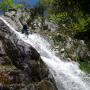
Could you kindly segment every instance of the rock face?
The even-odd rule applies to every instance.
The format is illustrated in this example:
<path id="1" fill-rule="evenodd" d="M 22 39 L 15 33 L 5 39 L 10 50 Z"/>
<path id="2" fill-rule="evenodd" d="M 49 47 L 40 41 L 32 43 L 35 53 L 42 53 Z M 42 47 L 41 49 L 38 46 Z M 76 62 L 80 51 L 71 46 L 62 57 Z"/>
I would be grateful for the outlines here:
<path id="1" fill-rule="evenodd" d="M 19 9 L 21 10 L 6 12 L 4 17 L 3 15 L 3 18 L 7 20 L 10 24 L 11 25 L 16 29 L 14 30 L 21 30 L 22 28 L 22 24 L 25 22 L 27 22 L 28 25 L 30 30 L 33 30 L 37 32 L 41 30 L 42 25 L 42 21 L 41 17 L 38 16 L 38 18 L 33 17 L 33 21 L 32 18 L 32 16 L 30 10 L 29 11 L 27 10 Z M 45 20 L 43 26 L 43 30 L 48 31 L 48 30 L 52 32 L 57 31 L 59 28 L 59 26 L 53 22 L 51 22 L 46 19 Z"/>
<path id="2" fill-rule="evenodd" d="M 60 57 L 61 57 L 65 60 L 71 60 L 78 61 L 76 60 L 80 59 L 84 61 L 85 59 L 85 61 L 90 63 L 90 51 L 87 44 L 83 41 L 85 40 L 80 40 L 73 38 L 72 38 L 69 36 L 67 36 L 63 34 L 57 33 L 55 37 L 55 35 L 52 37 L 55 42 L 56 48 L 58 51 L 59 49 L 59 53 Z"/>
<path id="3" fill-rule="evenodd" d="M 49 77 L 49 75 L 50 75 L 47 67 L 42 61 L 38 52 L 30 45 L 26 43 L 15 34 L 15 33 L 0 17 L 0 63 L 4 69 L 3 71 L 1 68 L 0 73 L 0 79 L 3 78 L 0 82 L 2 85 L 1 84 L 0 89 L 5 90 L 56 90 L 55 82 L 54 81 L 52 77 Z M 4 67 L 3 65 L 4 63 Z"/>
<path id="4" fill-rule="evenodd" d="M 43 36 L 46 35 L 47 37 L 50 36 L 50 40 L 52 39 L 53 42 L 54 40 L 55 46 L 54 44 L 56 51 L 56 53 L 58 53 L 60 57 L 61 58 L 65 60 L 72 60 L 77 61 L 81 60 L 81 62 L 86 62 L 90 64 L 90 45 L 89 34 L 90 33 L 88 30 L 85 34 L 85 32 L 79 35 L 76 35 L 77 39 L 73 38 L 62 33 L 61 35 L 62 30 L 61 32 L 57 29 L 60 29 L 60 27 L 59 27 L 54 23 L 50 22 L 47 20 L 45 21 L 43 29 L 45 29 L 41 31 L 40 29 L 41 25 L 41 19 L 39 16 L 38 18 L 33 20 L 34 21 L 31 21 L 30 16 L 31 15 L 30 12 L 28 12 L 24 10 L 25 11 L 21 10 L 17 10 L 19 11 L 14 11 L 4 14 L 7 15 L 2 17 L 9 22 L 15 29 L 20 31 L 22 28 L 22 22 L 24 21 L 28 21 L 30 26 L 28 27 L 31 27 L 31 25 L 34 30 L 31 30 L 30 28 L 30 32 L 36 32 L 42 34 Z M 64 23 L 63 26 L 64 27 L 65 27 Z M 89 41 L 85 41 L 88 39 Z M 82 37 L 85 36 L 85 38 Z M 59 54 L 58 52 L 59 50 Z"/>

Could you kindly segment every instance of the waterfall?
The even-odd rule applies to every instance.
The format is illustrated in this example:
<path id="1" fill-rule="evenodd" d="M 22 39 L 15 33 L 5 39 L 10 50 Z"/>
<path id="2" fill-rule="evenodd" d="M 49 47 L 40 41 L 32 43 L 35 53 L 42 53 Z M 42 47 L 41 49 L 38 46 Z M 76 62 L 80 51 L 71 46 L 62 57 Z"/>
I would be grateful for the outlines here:
<path id="1" fill-rule="evenodd" d="M 53 76 L 55 80 L 58 90 L 90 90 L 90 79 L 89 75 L 86 74 L 79 69 L 79 64 L 75 62 L 71 61 L 73 62 L 65 61 L 61 60 L 60 58 L 56 56 L 54 50 L 51 49 L 51 46 L 49 42 L 43 38 L 38 34 L 30 34 L 28 37 L 28 38 L 24 35 L 19 32 L 18 32 L 2 18 L 0 16 L 0 19 L 4 21 L 4 23 L 6 23 L 8 27 L 10 27 L 13 32 L 18 36 L 18 38 L 22 39 L 23 41 L 29 44 L 30 44 L 39 52 L 42 59 L 46 64 L 49 69 L 50 72 Z"/>

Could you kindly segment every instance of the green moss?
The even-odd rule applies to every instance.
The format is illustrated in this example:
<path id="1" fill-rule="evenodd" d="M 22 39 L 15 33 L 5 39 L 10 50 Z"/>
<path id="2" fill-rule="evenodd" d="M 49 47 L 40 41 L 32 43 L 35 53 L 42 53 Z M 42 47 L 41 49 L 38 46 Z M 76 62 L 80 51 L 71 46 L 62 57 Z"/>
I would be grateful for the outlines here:
<path id="1" fill-rule="evenodd" d="M 80 69 L 86 73 L 90 73 L 90 62 L 88 61 L 90 61 L 88 57 L 88 59 L 84 59 L 79 56 L 75 57 L 78 59 L 76 61 L 80 64 L 79 68 L 80 66 Z"/>
<path id="2" fill-rule="evenodd" d="M 87 62 L 83 61 L 79 61 L 80 67 L 80 69 L 87 73 L 90 73 L 90 64 L 86 61 Z"/>
<path id="3" fill-rule="evenodd" d="M 53 85 L 50 81 L 44 80 L 43 80 L 39 83 L 38 88 L 38 90 L 54 90 L 54 86 Z"/>
<path id="4" fill-rule="evenodd" d="M 10 70 L 8 69 L 12 70 L 17 69 L 14 65 L 0 65 L 0 70 L 6 69 Z"/>

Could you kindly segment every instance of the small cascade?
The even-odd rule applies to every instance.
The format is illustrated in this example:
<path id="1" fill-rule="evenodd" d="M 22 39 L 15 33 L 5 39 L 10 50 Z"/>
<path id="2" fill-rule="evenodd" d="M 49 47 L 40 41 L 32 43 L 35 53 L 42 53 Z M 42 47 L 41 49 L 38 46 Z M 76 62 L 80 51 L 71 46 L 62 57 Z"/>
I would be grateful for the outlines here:
<path id="1" fill-rule="evenodd" d="M 75 62 L 62 61 L 59 57 L 56 56 L 54 50 L 51 49 L 51 46 L 48 41 L 43 38 L 38 34 L 30 34 L 28 37 L 28 38 L 24 35 L 19 32 L 18 32 L 11 27 L 3 18 L 0 18 L 2 20 L 12 29 L 13 33 L 15 33 L 17 37 L 21 39 L 25 42 L 33 46 L 40 54 L 43 61 L 45 62 L 49 69 L 51 74 L 52 74 L 55 80 L 58 90 L 90 90 L 90 79 L 89 75 L 87 75 L 79 69 L 79 64 Z"/>

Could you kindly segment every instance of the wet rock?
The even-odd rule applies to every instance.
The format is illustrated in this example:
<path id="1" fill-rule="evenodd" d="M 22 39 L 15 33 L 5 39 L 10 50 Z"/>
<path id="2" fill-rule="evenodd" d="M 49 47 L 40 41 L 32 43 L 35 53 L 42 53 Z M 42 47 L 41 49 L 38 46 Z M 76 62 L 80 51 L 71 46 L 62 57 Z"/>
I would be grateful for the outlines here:
<path id="1" fill-rule="evenodd" d="M 10 88 L 6 86 L 0 86 L 0 90 L 10 90 Z"/>
<path id="2" fill-rule="evenodd" d="M 11 63 L 9 58 L 5 52 L 1 39 L 0 41 L 0 65 L 7 65 Z"/>
<path id="3" fill-rule="evenodd" d="M 14 65 L 14 69 L 10 68 L 11 69 L 5 69 L 4 76 L 5 74 L 6 81 L 10 81 L 6 83 L 6 85 L 10 86 L 10 90 L 19 90 L 21 88 L 27 88 L 26 86 L 33 84 L 33 86 L 36 87 L 36 82 L 38 86 L 38 84 L 41 84 L 37 87 L 41 89 L 35 89 L 37 88 L 32 89 L 30 89 L 34 87 L 30 87 L 28 90 L 44 90 L 44 86 L 46 87 L 46 90 L 56 90 L 56 86 L 54 81 L 53 78 L 48 77 L 50 76 L 49 71 L 47 67 L 43 62 L 41 59 L 40 55 L 39 54 L 32 46 L 25 42 L 20 38 L 18 36 L 12 28 L 11 30 L 11 27 L 5 23 L 1 18 L 0 21 L 0 39 L 3 45 L 3 47 L 5 51 L 5 53 L 11 62 L 9 65 L 13 67 Z M 4 81 L 3 85 L 5 85 L 5 83 Z M 5 56 L 4 59 L 5 61 Z M 50 80 L 51 78 L 52 80 Z M 41 87 L 42 85 L 43 87 Z M 47 81 L 44 81 L 45 80 Z"/>
<path id="4" fill-rule="evenodd" d="M 47 80 L 42 80 L 41 82 L 37 83 L 35 85 L 33 84 L 29 84 L 31 85 L 27 86 L 26 90 L 55 90 L 55 88 L 51 82 Z M 23 90 L 25 90 L 24 88 Z"/>
<path id="5" fill-rule="evenodd" d="M 45 20 L 45 26 L 47 26 L 47 29 L 51 31 L 52 32 L 54 32 L 58 30 L 59 28 L 60 27 L 56 24 L 52 22 L 50 22 L 47 20 Z"/>
<path id="6" fill-rule="evenodd" d="M 79 58 L 86 61 L 86 59 L 89 63 L 90 61 L 90 51 L 87 45 L 84 41 L 85 40 L 80 40 L 73 38 L 69 37 L 71 36 L 67 36 L 63 34 L 58 33 L 60 34 L 57 34 L 59 35 L 53 36 L 53 40 L 55 40 L 54 44 L 55 43 L 57 45 L 58 45 L 59 52 L 59 56 L 65 60 L 68 60 L 66 59 L 71 60 L 77 61 Z"/>

